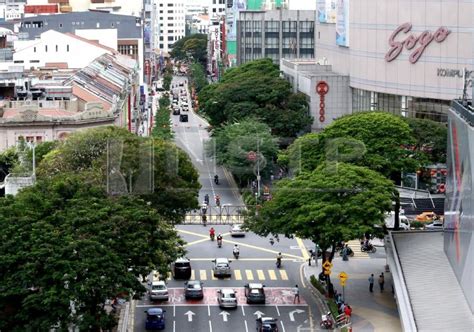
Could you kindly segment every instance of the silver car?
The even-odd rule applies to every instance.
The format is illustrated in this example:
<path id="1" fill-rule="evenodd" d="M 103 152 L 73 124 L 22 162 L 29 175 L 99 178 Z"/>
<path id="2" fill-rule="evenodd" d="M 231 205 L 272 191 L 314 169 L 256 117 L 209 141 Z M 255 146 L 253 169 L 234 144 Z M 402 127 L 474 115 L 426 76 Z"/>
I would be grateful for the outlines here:
<path id="1" fill-rule="evenodd" d="M 236 224 L 231 227 L 230 234 L 233 237 L 245 237 L 246 232 L 245 229 L 243 229 L 242 225 L 238 224 Z"/>
<path id="2" fill-rule="evenodd" d="M 153 281 L 151 285 L 149 292 L 149 299 L 153 301 L 159 300 L 162 301 L 167 301 L 169 300 L 169 296 L 167 287 L 164 281 Z"/>
<path id="3" fill-rule="evenodd" d="M 237 301 L 236 292 L 232 289 L 225 288 L 218 290 L 218 303 L 221 308 L 237 308 Z"/>
<path id="4" fill-rule="evenodd" d="M 213 273 L 214 277 L 230 277 L 231 275 L 230 261 L 226 258 L 218 258 L 213 260 L 214 265 L 213 269 Z"/>

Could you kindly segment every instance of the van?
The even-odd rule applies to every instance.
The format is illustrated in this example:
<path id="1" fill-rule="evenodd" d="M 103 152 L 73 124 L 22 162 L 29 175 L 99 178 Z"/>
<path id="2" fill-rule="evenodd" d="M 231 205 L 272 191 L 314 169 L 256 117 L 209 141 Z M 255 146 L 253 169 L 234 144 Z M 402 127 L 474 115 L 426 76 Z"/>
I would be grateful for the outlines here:
<path id="1" fill-rule="evenodd" d="M 184 257 L 182 257 L 177 259 L 173 264 L 172 262 L 171 270 L 174 278 L 177 279 L 189 279 L 191 276 L 191 267 L 190 260 Z"/>
<path id="2" fill-rule="evenodd" d="M 188 115 L 186 114 L 181 114 L 180 117 L 180 122 L 188 122 Z"/>

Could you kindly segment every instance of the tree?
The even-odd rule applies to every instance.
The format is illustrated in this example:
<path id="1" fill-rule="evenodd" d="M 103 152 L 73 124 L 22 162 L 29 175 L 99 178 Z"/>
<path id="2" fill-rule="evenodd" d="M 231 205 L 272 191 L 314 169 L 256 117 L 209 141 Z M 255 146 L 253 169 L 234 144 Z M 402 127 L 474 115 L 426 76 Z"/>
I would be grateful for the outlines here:
<path id="1" fill-rule="evenodd" d="M 408 124 L 411 130 L 411 134 L 414 138 L 415 142 L 413 146 L 415 151 L 424 154 L 427 163 L 446 163 L 447 143 L 447 128 L 445 124 L 426 119 L 410 118 L 403 118 Z"/>
<path id="2" fill-rule="evenodd" d="M 172 50 L 169 55 L 176 60 L 190 60 L 190 56 L 191 58 L 205 66 L 207 62 L 207 34 L 192 34 L 194 35 L 187 36 L 179 40 L 173 44 Z"/>
<path id="3" fill-rule="evenodd" d="M 276 139 L 271 135 L 270 128 L 265 124 L 252 119 L 246 119 L 240 122 L 232 124 L 216 129 L 212 138 L 206 148 L 208 155 L 214 156 L 217 163 L 226 167 L 236 176 L 241 184 L 251 179 L 255 179 L 257 172 L 257 163 L 262 175 L 269 174 L 272 168 L 273 162 L 278 150 Z M 255 160 L 250 160 L 249 155 L 252 151 L 255 155 Z"/>
<path id="4" fill-rule="evenodd" d="M 200 108 L 209 116 L 211 126 L 218 126 L 223 124 L 236 122 L 250 116 L 254 117 L 268 125 L 271 129 L 273 135 L 285 138 L 295 137 L 309 126 L 312 121 L 304 94 L 293 94 L 290 83 L 280 77 L 278 66 L 274 65 L 271 59 L 260 59 L 229 70 L 225 72 L 221 82 L 204 87 L 199 94 Z"/>
<path id="5" fill-rule="evenodd" d="M 189 74 L 191 87 L 193 85 L 197 93 L 203 89 L 204 87 L 208 85 L 208 82 L 205 73 L 204 68 L 201 64 L 197 63 L 193 63 L 192 65 L 191 63 Z"/>
<path id="6" fill-rule="evenodd" d="M 139 279 L 155 270 L 166 276 L 170 263 L 184 253 L 182 242 L 173 227 L 142 199 L 132 196 L 111 197 L 84 174 L 62 173 L 51 178 L 40 180 L 35 186 L 25 189 L 15 197 L 0 199 L 0 253 L 0 329 L 11 331 L 47 331 L 56 325 L 62 332 L 74 325 L 85 331 L 110 330 L 115 324 L 115 318 L 104 310 L 105 301 L 120 295 L 142 295 L 145 290 Z"/>
<path id="7" fill-rule="evenodd" d="M 152 131 L 152 136 L 159 139 L 165 140 L 169 140 L 173 137 L 173 133 L 171 129 L 170 118 L 170 111 L 169 107 L 170 103 L 170 99 L 165 96 L 159 99 L 159 107 L 157 111 L 155 116 L 154 127 Z"/>
<path id="8" fill-rule="evenodd" d="M 275 234 L 282 233 L 289 237 L 294 235 L 302 238 L 309 239 L 318 244 L 324 253 L 331 247 L 330 255 L 324 259 L 332 261 L 335 251 L 336 243 L 360 237 L 368 232 L 373 233 L 376 225 L 382 225 L 384 220 L 384 213 L 391 210 L 392 200 L 393 184 L 378 173 L 367 168 L 344 163 L 327 163 L 319 166 L 311 172 L 302 172 L 293 179 L 285 179 L 278 182 L 274 188 L 272 200 L 264 203 L 257 215 L 246 219 L 246 224 L 256 233 L 265 236 L 271 233 Z"/>
<path id="9" fill-rule="evenodd" d="M 187 155 L 172 143 L 157 139 L 153 140 L 144 139 L 130 133 L 125 129 L 110 126 L 92 129 L 75 133 L 44 158 L 43 162 L 39 165 L 37 174 L 41 178 L 46 178 L 62 173 L 74 172 L 86 174 L 96 184 L 109 189 L 108 193 L 120 195 L 135 194 L 150 202 L 168 221 L 179 222 L 184 219 L 184 215 L 187 211 L 198 207 L 197 197 L 200 186 L 197 172 Z"/>

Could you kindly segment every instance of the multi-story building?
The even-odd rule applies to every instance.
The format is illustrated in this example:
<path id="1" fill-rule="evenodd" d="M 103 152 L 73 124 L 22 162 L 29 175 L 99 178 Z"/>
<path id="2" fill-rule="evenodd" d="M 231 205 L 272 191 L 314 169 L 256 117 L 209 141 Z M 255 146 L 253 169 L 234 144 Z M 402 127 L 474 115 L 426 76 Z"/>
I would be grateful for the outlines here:
<path id="1" fill-rule="evenodd" d="M 17 20 L 21 18 L 24 12 L 24 8 L 26 4 L 27 0 L 0 0 L 0 18 L 6 21 L 10 21 Z"/>
<path id="2" fill-rule="evenodd" d="M 308 10 L 301 11 L 297 10 L 277 9 L 278 10 L 258 11 L 240 11 L 237 23 L 237 64 L 242 64 L 257 59 L 267 57 L 272 59 L 277 65 L 281 59 L 308 59 L 315 58 L 315 20 L 316 11 Z"/>
<path id="3" fill-rule="evenodd" d="M 226 4 L 226 0 L 208 0 L 210 1 L 209 6 L 209 14 L 211 19 L 219 18 L 226 15 L 226 9 L 227 5 Z"/>
<path id="4" fill-rule="evenodd" d="M 157 14 L 157 28 L 153 34 L 156 39 L 155 43 L 159 52 L 166 54 L 171 50 L 174 43 L 185 36 L 185 11 L 184 0 L 155 0 Z"/>
<path id="5" fill-rule="evenodd" d="M 99 10 L 117 14 L 136 16 L 141 16 L 143 7 L 143 3 L 142 0 L 57 0 L 53 1 L 49 0 L 26 0 L 23 2 L 27 2 L 29 9 L 31 13 L 43 13 L 35 10 L 42 10 L 42 6 L 54 4 L 58 6 L 59 13 L 76 12 L 94 10 Z"/>
<path id="6" fill-rule="evenodd" d="M 209 32 L 210 21 L 209 16 L 204 14 L 199 14 L 201 15 L 197 15 L 193 16 L 188 24 L 189 26 L 189 34 L 208 34 Z"/>

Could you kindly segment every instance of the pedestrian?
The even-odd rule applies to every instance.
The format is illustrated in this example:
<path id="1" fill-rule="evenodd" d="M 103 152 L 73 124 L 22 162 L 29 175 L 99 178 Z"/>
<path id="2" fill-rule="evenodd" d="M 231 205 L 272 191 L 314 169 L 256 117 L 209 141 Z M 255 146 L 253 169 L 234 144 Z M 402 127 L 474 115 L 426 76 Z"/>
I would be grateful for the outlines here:
<path id="1" fill-rule="evenodd" d="M 369 284 L 369 290 L 372 294 L 373 290 L 374 282 L 374 274 L 370 274 L 372 275 L 368 278 Z"/>
<path id="2" fill-rule="evenodd" d="M 345 309 L 346 305 L 344 302 L 341 302 L 339 308 L 339 313 L 345 313 Z"/>
<path id="3" fill-rule="evenodd" d="M 349 248 L 347 244 L 346 244 L 342 250 L 342 253 L 343 261 L 348 261 L 349 259 L 348 260 Z"/>
<path id="4" fill-rule="evenodd" d="M 380 288 L 380 292 L 383 292 L 384 288 L 384 275 L 383 271 L 380 275 L 378 280 Z"/>
<path id="5" fill-rule="evenodd" d="M 350 305 L 345 305 L 344 311 L 346 322 L 346 324 L 350 322 L 351 319 L 352 309 Z"/>
<path id="6" fill-rule="evenodd" d="M 294 303 L 295 305 L 297 299 L 299 304 L 300 302 L 300 298 L 298 285 L 294 285 L 296 286 L 293 288 L 294 298 L 293 304 Z"/>

